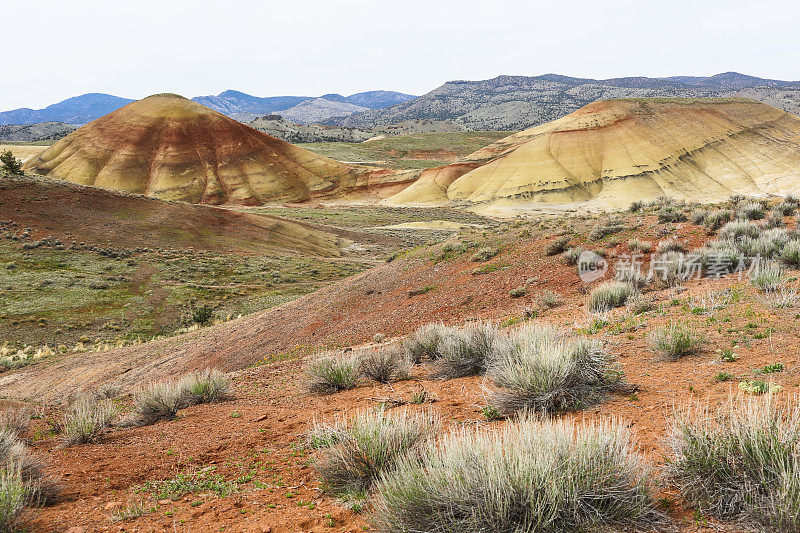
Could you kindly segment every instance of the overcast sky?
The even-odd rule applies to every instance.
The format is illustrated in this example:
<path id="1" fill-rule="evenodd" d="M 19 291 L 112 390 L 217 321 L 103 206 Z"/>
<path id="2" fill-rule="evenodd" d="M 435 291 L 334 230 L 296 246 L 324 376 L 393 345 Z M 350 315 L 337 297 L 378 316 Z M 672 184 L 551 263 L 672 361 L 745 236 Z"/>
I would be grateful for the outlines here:
<path id="1" fill-rule="evenodd" d="M 800 40 L 796 27 L 800 10 L 796 1 L 682 0 L 659 1 L 597 0 L 504 1 L 440 0 L 280 0 L 157 0 L 120 1 L 108 0 L 12 0 L 2 8 L 2 44 L 5 68 L 0 78 L 0 111 L 20 107 L 38 108 L 85 92 L 103 92 L 136 99 L 158 92 L 175 92 L 188 96 L 215 94 L 231 87 L 257 96 L 343 94 L 380 89 L 422 94 L 452 79 L 485 79 L 501 74 L 537 75 L 550 72 L 583 77 L 706 75 L 732 70 L 763 77 L 800 80 Z"/>

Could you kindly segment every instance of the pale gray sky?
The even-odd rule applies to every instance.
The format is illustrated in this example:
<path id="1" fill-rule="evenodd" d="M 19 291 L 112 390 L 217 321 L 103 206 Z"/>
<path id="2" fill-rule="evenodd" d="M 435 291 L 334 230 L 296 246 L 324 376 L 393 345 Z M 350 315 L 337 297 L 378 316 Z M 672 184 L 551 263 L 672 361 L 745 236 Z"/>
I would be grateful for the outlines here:
<path id="1" fill-rule="evenodd" d="M 17 67 L 15 73 L 4 72 L 0 81 L 0 111 L 20 107 L 40 108 L 64 98 L 88 92 L 104 92 L 137 99 L 156 92 L 175 92 L 188 96 L 215 94 L 230 88 L 260 96 L 283 95 L 318 95 L 328 92 L 351 93 L 380 88 L 422 94 L 452 79 L 485 79 L 501 74 L 537 75 L 550 72 L 585 77 L 708 75 L 731 70 L 778 79 L 800 80 L 800 41 L 796 28 L 800 7 L 796 1 L 684 0 L 547 0 L 397 0 L 280 0 L 137 0 L 13 0 L 2 8 L 2 36 L 5 64 Z"/>

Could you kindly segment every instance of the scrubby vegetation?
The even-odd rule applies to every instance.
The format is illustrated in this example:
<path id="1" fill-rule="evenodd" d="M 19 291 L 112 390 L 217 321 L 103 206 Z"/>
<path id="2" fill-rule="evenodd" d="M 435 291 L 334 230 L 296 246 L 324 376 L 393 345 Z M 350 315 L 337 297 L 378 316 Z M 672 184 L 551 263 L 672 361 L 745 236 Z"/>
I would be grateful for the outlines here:
<path id="1" fill-rule="evenodd" d="M 636 292 L 634 285 L 628 282 L 618 281 L 609 281 L 601 284 L 591 291 L 587 303 L 589 310 L 594 312 L 599 311 L 606 310 L 624 305 L 629 297 Z"/>
<path id="2" fill-rule="evenodd" d="M 635 452 L 628 429 L 617 423 L 591 423 L 577 424 L 560 421 L 540 421 L 524 418 L 495 431 L 467 428 L 457 430 L 436 443 L 425 444 L 419 452 L 399 459 L 392 470 L 382 474 L 375 490 L 377 496 L 372 516 L 377 529 L 390 532 L 413 531 L 461 532 L 466 531 L 551 531 L 555 532 L 594 531 L 612 526 L 645 529 L 662 521 L 648 490 L 648 471 Z"/>
<path id="3" fill-rule="evenodd" d="M 689 355 L 697 353 L 703 341 L 702 337 L 692 329 L 691 325 L 673 322 L 655 328 L 649 337 L 650 345 L 654 352 L 669 360 L 674 360 Z"/>
<path id="4" fill-rule="evenodd" d="M 87 395 L 83 395 L 78 398 L 68 409 L 64 416 L 62 424 L 62 440 L 65 445 L 80 444 L 95 442 L 99 440 L 111 423 L 116 414 L 117 410 L 112 401 L 108 399 L 102 399 Z"/>
<path id="5" fill-rule="evenodd" d="M 231 399 L 230 383 L 226 375 L 216 370 L 208 369 L 207 370 L 188 374 L 179 380 L 168 380 L 156 382 L 148 385 L 143 388 L 134 395 L 134 406 L 132 417 L 125 424 L 140 425 L 149 425 L 161 420 L 173 420 L 180 409 L 193 405 Z"/>
<path id="6" fill-rule="evenodd" d="M 785 531 L 800 531 L 800 414 L 797 399 L 793 398 L 780 409 L 775 398 L 768 396 L 764 399 L 757 398 L 732 400 L 715 411 L 704 405 L 687 405 L 676 412 L 671 428 L 669 443 L 671 451 L 669 470 L 672 479 L 680 488 L 683 495 L 700 510 L 723 520 L 734 520 L 748 524 L 758 524 L 763 528 Z"/>
<path id="7" fill-rule="evenodd" d="M 332 423 L 316 422 L 308 436 L 310 445 L 317 450 L 314 466 L 321 478 L 325 488 L 335 495 L 349 499 L 362 500 L 380 475 L 391 471 L 400 459 L 426 439 L 435 435 L 440 426 L 439 418 L 427 412 L 391 413 L 381 410 L 374 412 L 362 411 L 349 418 L 342 418 Z"/>
<path id="8" fill-rule="evenodd" d="M 523 411 L 529 411 L 545 414 L 566 410 L 579 409 L 600 400 L 608 392 L 622 388 L 622 374 L 612 363 L 614 358 L 605 351 L 599 341 L 573 337 L 553 326 L 543 323 L 533 323 L 524 326 L 505 341 L 490 363 L 487 375 L 498 388 L 490 396 L 490 406 L 503 416 Z"/>
<path id="9" fill-rule="evenodd" d="M 359 368 L 358 361 L 352 356 L 339 356 L 332 354 L 324 354 L 317 357 L 306 365 L 305 372 L 307 389 L 313 394 L 328 394 L 353 388 L 357 385 L 359 378 Z"/>
<path id="10" fill-rule="evenodd" d="M 382 348 L 365 350 L 358 354 L 358 368 L 361 375 L 374 381 L 380 383 L 389 383 L 396 380 L 405 379 L 409 374 L 411 367 L 411 361 L 402 348 L 394 346 L 390 346 Z"/>
<path id="11" fill-rule="evenodd" d="M 435 377 L 439 379 L 449 379 L 484 374 L 488 364 L 492 360 L 504 339 L 504 337 L 496 326 L 488 322 L 475 322 L 467 324 L 460 328 L 451 330 L 441 340 L 439 356 L 434 362 L 435 372 Z"/>

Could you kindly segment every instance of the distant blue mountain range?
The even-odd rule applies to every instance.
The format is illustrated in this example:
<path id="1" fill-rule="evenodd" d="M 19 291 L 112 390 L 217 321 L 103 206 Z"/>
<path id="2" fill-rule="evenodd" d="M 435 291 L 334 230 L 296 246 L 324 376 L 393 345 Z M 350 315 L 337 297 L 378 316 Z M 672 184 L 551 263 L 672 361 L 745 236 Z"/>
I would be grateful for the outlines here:
<path id="1" fill-rule="evenodd" d="M 101 93 L 89 93 L 70 98 L 38 110 L 23 108 L 0 112 L 0 125 L 18 124 L 19 125 L 46 122 L 60 122 L 76 125 L 81 125 L 92 121 L 133 101 L 134 100 Z M 229 116 L 241 116 L 273 114 L 293 107 L 304 102 L 318 99 L 315 97 L 299 96 L 258 97 L 232 90 L 227 90 L 218 95 L 202 96 L 191 98 L 195 101 Z M 320 98 L 334 102 L 351 104 L 370 109 L 379 109 L 411 100 L 416 96 L 392 91 L 369 91 L 346 96 L 335 94 L 327 94 Z"/>

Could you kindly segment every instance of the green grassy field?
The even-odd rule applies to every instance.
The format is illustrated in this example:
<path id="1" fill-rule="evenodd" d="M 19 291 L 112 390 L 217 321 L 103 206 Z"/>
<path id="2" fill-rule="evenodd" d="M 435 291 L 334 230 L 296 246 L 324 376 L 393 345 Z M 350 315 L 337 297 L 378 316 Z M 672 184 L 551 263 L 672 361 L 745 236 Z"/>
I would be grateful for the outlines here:
<path id="1" fill-rule="evenodd" d="M 315 290 L 326 283 L 361 271 L 367 266 L 359 260 L 330 260 L 310 257 L 266 255 L 220 254 L 204 252 L 142 252 L 127 258 L 106 257 L 90 250 L 58 250 L 46 247 L 27 250 L 12 242 L 0 242 L 0 345 L 6 342 L 18 347 L 26 345 L 53 345 L 141 338 L 172 334 L 179 329 L 193 324 L 193 310 L 205 306 L 213 310 L 211 321 L 230 318 L 275 306 Z"/>
<path id="2" fill-rule="evenodd" d="M 398 169 L 408 169 L 429 168 L 446 165 L 481 148 L 513 133 L 505 131 L 479 131 L 470 132 L 423 133 L 388 137 L 384 139 L 360 143 L 305 143 L 300 146 L 325 156 L 342 161 L 355 162 L 373 162 L 379 166 Z"/>

